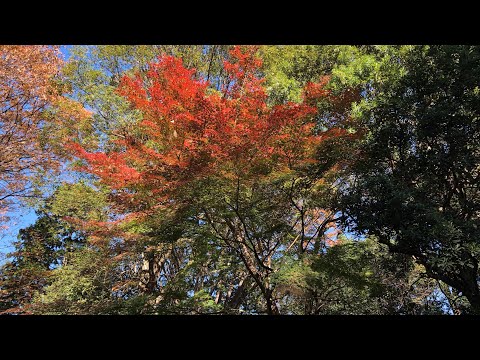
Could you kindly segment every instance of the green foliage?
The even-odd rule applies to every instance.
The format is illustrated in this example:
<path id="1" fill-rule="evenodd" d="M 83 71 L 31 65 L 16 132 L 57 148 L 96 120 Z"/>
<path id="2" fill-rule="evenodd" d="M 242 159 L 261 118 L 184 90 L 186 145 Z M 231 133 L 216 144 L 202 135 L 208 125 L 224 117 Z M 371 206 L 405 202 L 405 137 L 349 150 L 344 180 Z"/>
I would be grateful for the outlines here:
<path id="1" fill-rule="evenodd" d="M 71 254 L 67 264 L 53 272 L 51 278 L 52 283 L 44 289 L 44 294 L 37 295 L 33 304 L 34 312 L 40 314 L 97 314 L 108 313 L 111 306 L 112 269 L 104 262 L 104 258 L 101 252 L 88 248 L 84 248 Z"/>
<path id="2" fill-rule="evenodd" d="M 55 273 L 57 268 L 63 269 L 69 258 L 79 249 L 84 247 L 86 243 L 86 236 L 84 232 L 64 220 L 67 217 L 74 217 L 84 221 L 95 220 L 100 221 L 106 219 L 107 212 L 106 194 L 89 187 L 83 182 L 72 184 L 65 183 L 57 188 L 49 198 L 45 200 L 37 212 L 39 216 L 34 224 L 19 231 L 18 240 L 15 244 L 15 251 L 9 255 L 12 259 L 0 268 L 1 310 L 16 309 L 10 312 L 33 311 L 28 307 L 35 293 L 43 293 L 45 287 L 52 283 L 51 272 Z"/>
<path id="3" fill-rule="evenodd" d="M 92 220 L 99 221 L 105 221 L 107 216 L 107 192 L 103 189 L 96 190 L 84 182 L 80 182 L 71 184 L 65 183 L 56 190 L 51 198 L 47 202 L 46 206 L 51 214 L 61 217 L 74 217 L 86 221 Z"/>
<path id="4" fill-rule="evenodd" d="M 422 292 L 427 292 L 427 296 L 434 292 L 434 287 L 430 284 L 417 284 L 416 288 L 410 287 L 414 280 L 412 275 L 413 264 L 408 257 L 389 254 L 388 249 L 380 245 L 373 239 L 368 238 L 364 241 L 353 241 L 344 239 L 341 243 L 328 249 L 321 255 L 308 255 L 298 259 L 287 257 L 281 270 L 276 276 L 277 290 L 281 299 L 282 310 L 295 314 L 359 314 L 442 313 L 441 305 L 425 301 L 425 294 L 418 296 Z"/>
<path id="5" fill-rule="evenodd" d="M 260 50 L 260 54 L 264 62 L 263 71 L 265 72 L 266 84 L 270 99 L 274 103 L 281 103 L 287 101 L 293 101 L 298 102 L 301 100 L 302 90 L 307 83 L 317 81 L 323 76 L 330 74 L 343 47 L 326 45 L 321 46 L 309 45 L 293 45 L 289 46 L 262 46 Z"/>
<path id="6" fill-rule="evenodd" d="M 42 290 L 50 281 L 49 276 L 52 270 L 62 264 L 67 253 L 84 244 L 84 238 L 73 230 L 68 224 L 44 213 L 37 220 L 33 225 L 19 231 L 18 240 L 15 244 L 15 251 L 9 255 L 12 259 L 0 268 L 0 310 L 6 310 L 17 313 L 28 312 L 29 305 L 35 293 Z"/>
<path id="7" fill-rule="evenodd" d="M 63 74 L 68 87 L 72 90 L 72 96 L 79 101 L 88 109 L 93 109 L 94 127 L 99 136 L 107 136 L 123 128 L 136 124 L 140 117 L 138 113 L 130 109 L 128 103 L 117 93 L 116 88 L 122 75 L 126 71 L 140 66 L 146 62 L 155 59 L 155 50 L 149 46 L 115 46 L 75 46 L 72 50 L 72 57 L 63 69 Z"/>
<path id="8" fill-rule="evenodd" d="M 372 85 L 375 96 L 369 109 L 363 113 L 363 122 L 368 128 L 367 136 L 361 146 L 361 156 L 355 167 L 356 179 L 354 185 L 345 189 L 344 208 L 352 218 L 352 225 L 360 231 L 368 231 L 375 235 L 393 251 L 414 256 L 424 266 L 431 277 L 443 281 L 461 291 L 467 297 L 476 312 L 480 307 L 480 293 L 478 283 L 478 263 L 480 230 L 480 193 L 477 186 L 480 159 L 479 126 L 478 122 L 480 97 L 476 89 L 480 71 L 480 48 L 473 46 L 416 46 L 405 49 L 397 60 L 405 70 L 391 81 L 377 82 Z M 389 73 L 381 72 L 380 77 Z"/>

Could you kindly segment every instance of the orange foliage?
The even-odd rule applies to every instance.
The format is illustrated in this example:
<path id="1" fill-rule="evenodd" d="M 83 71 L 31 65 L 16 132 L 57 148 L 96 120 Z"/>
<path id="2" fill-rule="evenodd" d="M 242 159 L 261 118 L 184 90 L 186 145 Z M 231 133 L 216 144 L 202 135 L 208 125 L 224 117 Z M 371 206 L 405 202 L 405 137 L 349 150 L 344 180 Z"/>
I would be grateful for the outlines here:
<path id="1" fill-rule="evenodd" d="M 77 156 L 85 160 L 86 166 L 81 169 L 96 175 L 114 189 L 130 189 L 121 193 L 122 201 L 130 203 L 132 208 L 140 203 L 136 202 L 135 190 L 146 190 L 164 202 L 175 188 L 199 177 L 214 173 L 232 172 L 246 176 L 258 165 L 268 163 L 272 169 L 292 168 L 313 162 L 314 149 L 323 137 L 314 133 L 316 108 L 312 102 L 316 99 L 329 96 L 329 92 L 323 89 L 329 78 L 324 79 L 318 84 L 308 84 L 304 103 L 290 103 L 269 107 L 266 102 L 267 97 L 262 79 L 257 76 L 262 61 L 255 57 L 256 47 L 238 46 L 231 51 L 233 62 L 223 62 L 228 81 L 220 92 L 212 92 L 207 81 L 195 79 L 195 69 L 185 69 L 181 59 L 170 56 L 160 57 L 158 61 L 150 64 L 147 73 L 123 77 L 118 92 L 126 97 L 133 107 L 141 111 L 143 118 L 136 133 L 115 142 L 122 150 L 108 152 L 88 152 L 78 144 L 72 145 Z"/>
<path id="2" fill-rule="evenodd" d="M 89 113 L 82 108 L 79 104 L 62 96 L 62 89 L 55 81 L 55 77 L 59 74 L 62 63 L 58 47 L 50 46 L 8 46 L 0 45 L 0 212 L 5 211 L 13 198 L 30 195 L 30 177 L 38 171 L 48 171 L 58 169 L 60 165 L 59 156 L 66 155 L 61 144 L 66 137 L 62 132 L 67 132 L 82 119 L 89 117 Z M 57 107 L 53 117 L 45 110 L 50 110 Z M 52 139 L 58 140 L 56 145 Z"/>
<path id="3" fill-rule="evenodd" d="M 51 86 L 51 80 L 59 71 L 60 62 L 57 49 L 46 46 L 0 46 L 0 203 L 0 207 L 5 209 L 12 197 L 24 195 L 27 190 L 29 174 L 36 169 L 47 169 L 58 166 L 54 157 L 42 143 L 39 135 L 43 120 L 42 111 L 56 98 Z"/>

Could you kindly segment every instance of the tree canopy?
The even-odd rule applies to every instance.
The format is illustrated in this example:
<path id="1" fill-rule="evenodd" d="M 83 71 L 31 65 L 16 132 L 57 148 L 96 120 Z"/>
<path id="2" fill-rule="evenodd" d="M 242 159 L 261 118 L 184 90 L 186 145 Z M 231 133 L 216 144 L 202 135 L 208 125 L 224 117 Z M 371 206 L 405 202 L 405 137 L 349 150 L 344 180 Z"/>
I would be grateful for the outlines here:
<path id="1" fill-rule="evenodd" d="M 62 59 L 56 46 L 0 47 L 0 143 L 5 144 L 0 153 L 0 214 L 6 218 L 18 199 L 31 199 L 21 204 L 35 208 L 37 221 L 21 230 L 7 261 L 0 268 L 0 312 L 19 314 L 306 314 L 471 314 L 480 312 L 479 262 L 479 105 L 480 48 L 476 46 L 286 46 L 174 45 L 110 46 L 73 46 L 69 59 Z"/>

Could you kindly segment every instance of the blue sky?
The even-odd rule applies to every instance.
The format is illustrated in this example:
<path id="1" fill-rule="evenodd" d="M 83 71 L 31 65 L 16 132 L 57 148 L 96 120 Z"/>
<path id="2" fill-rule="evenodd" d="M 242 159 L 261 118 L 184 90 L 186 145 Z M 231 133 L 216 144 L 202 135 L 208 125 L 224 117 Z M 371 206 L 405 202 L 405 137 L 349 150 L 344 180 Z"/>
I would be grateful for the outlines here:
<path id="1" fill-rule="evenodd" d="M 7 224 L 9 228 L 6 230 L 2 230 L 2 233 L 0 237 L 0 264 L 4 263 L 6 254 L 12 251 L 13 249 L 12 243 L 17 239 L 17 235 L 19 230 L 28 226 L 34 223 L 37 217 L 34 211 L 28 207 L 22 206 L 18 206 L 16 210 L 8 213 L 8 215 L 11 219 Z"/>
<path id="2" fill-rule="evenodd" d="M 70 56 L 70 50 L 72 47 L 72 45 L 62 45 L 61 47 L 60 45 L 60 50 L 64 56 L 65 60 L 67 60 Z"/>

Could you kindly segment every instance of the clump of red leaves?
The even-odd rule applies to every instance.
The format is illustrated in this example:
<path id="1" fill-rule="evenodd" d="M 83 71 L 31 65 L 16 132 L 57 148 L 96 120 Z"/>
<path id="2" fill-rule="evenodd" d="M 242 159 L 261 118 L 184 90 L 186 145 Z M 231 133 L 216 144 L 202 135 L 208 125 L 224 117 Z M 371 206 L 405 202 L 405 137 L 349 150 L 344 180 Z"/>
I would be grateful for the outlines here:
<path id="1" fill-rule="evenodd" d="M 326 134 L 319 135 L 314 133 L 316 101 L 332 96 L 325 88 L 328 78 L 324 78 L 318 83 L 307 84 L 303 103 L 288 103 L 271 107 L 266 105 L 267 96 L 262 79 L 258 76 L 261 60 L 255 56 L 257 48 L 236 46 L 231 52 L 232 62 L 223 62 L 228 81 L 221 91 L 216 92 L 211 90 L 207 81 L 195 79 L 195 70 L 185 68 L 181 59 L 170 56 L 161 56 L 157 62 L 151 63 L 146 74 L 137 73 L 133 76 L 124 76 L 118 90 L 143 116 L 137 132 L 115 142 L 121 150 L 113 152 L 87 152 L 79 145 L 73 145 L 77 156 L 87 162 L 83 170 L 96 175 L 118 193 L 131 212 L 139 208 L 141 193 L 147 191 L 160 203 L 167 203 L 179 186 L 204 175 L 228 171 L 237 171 L 246 174 L 260 162 L 270 161 L 271 165 L 278 169 L 296 166 L 314 161 L 314 149 Z"/>

